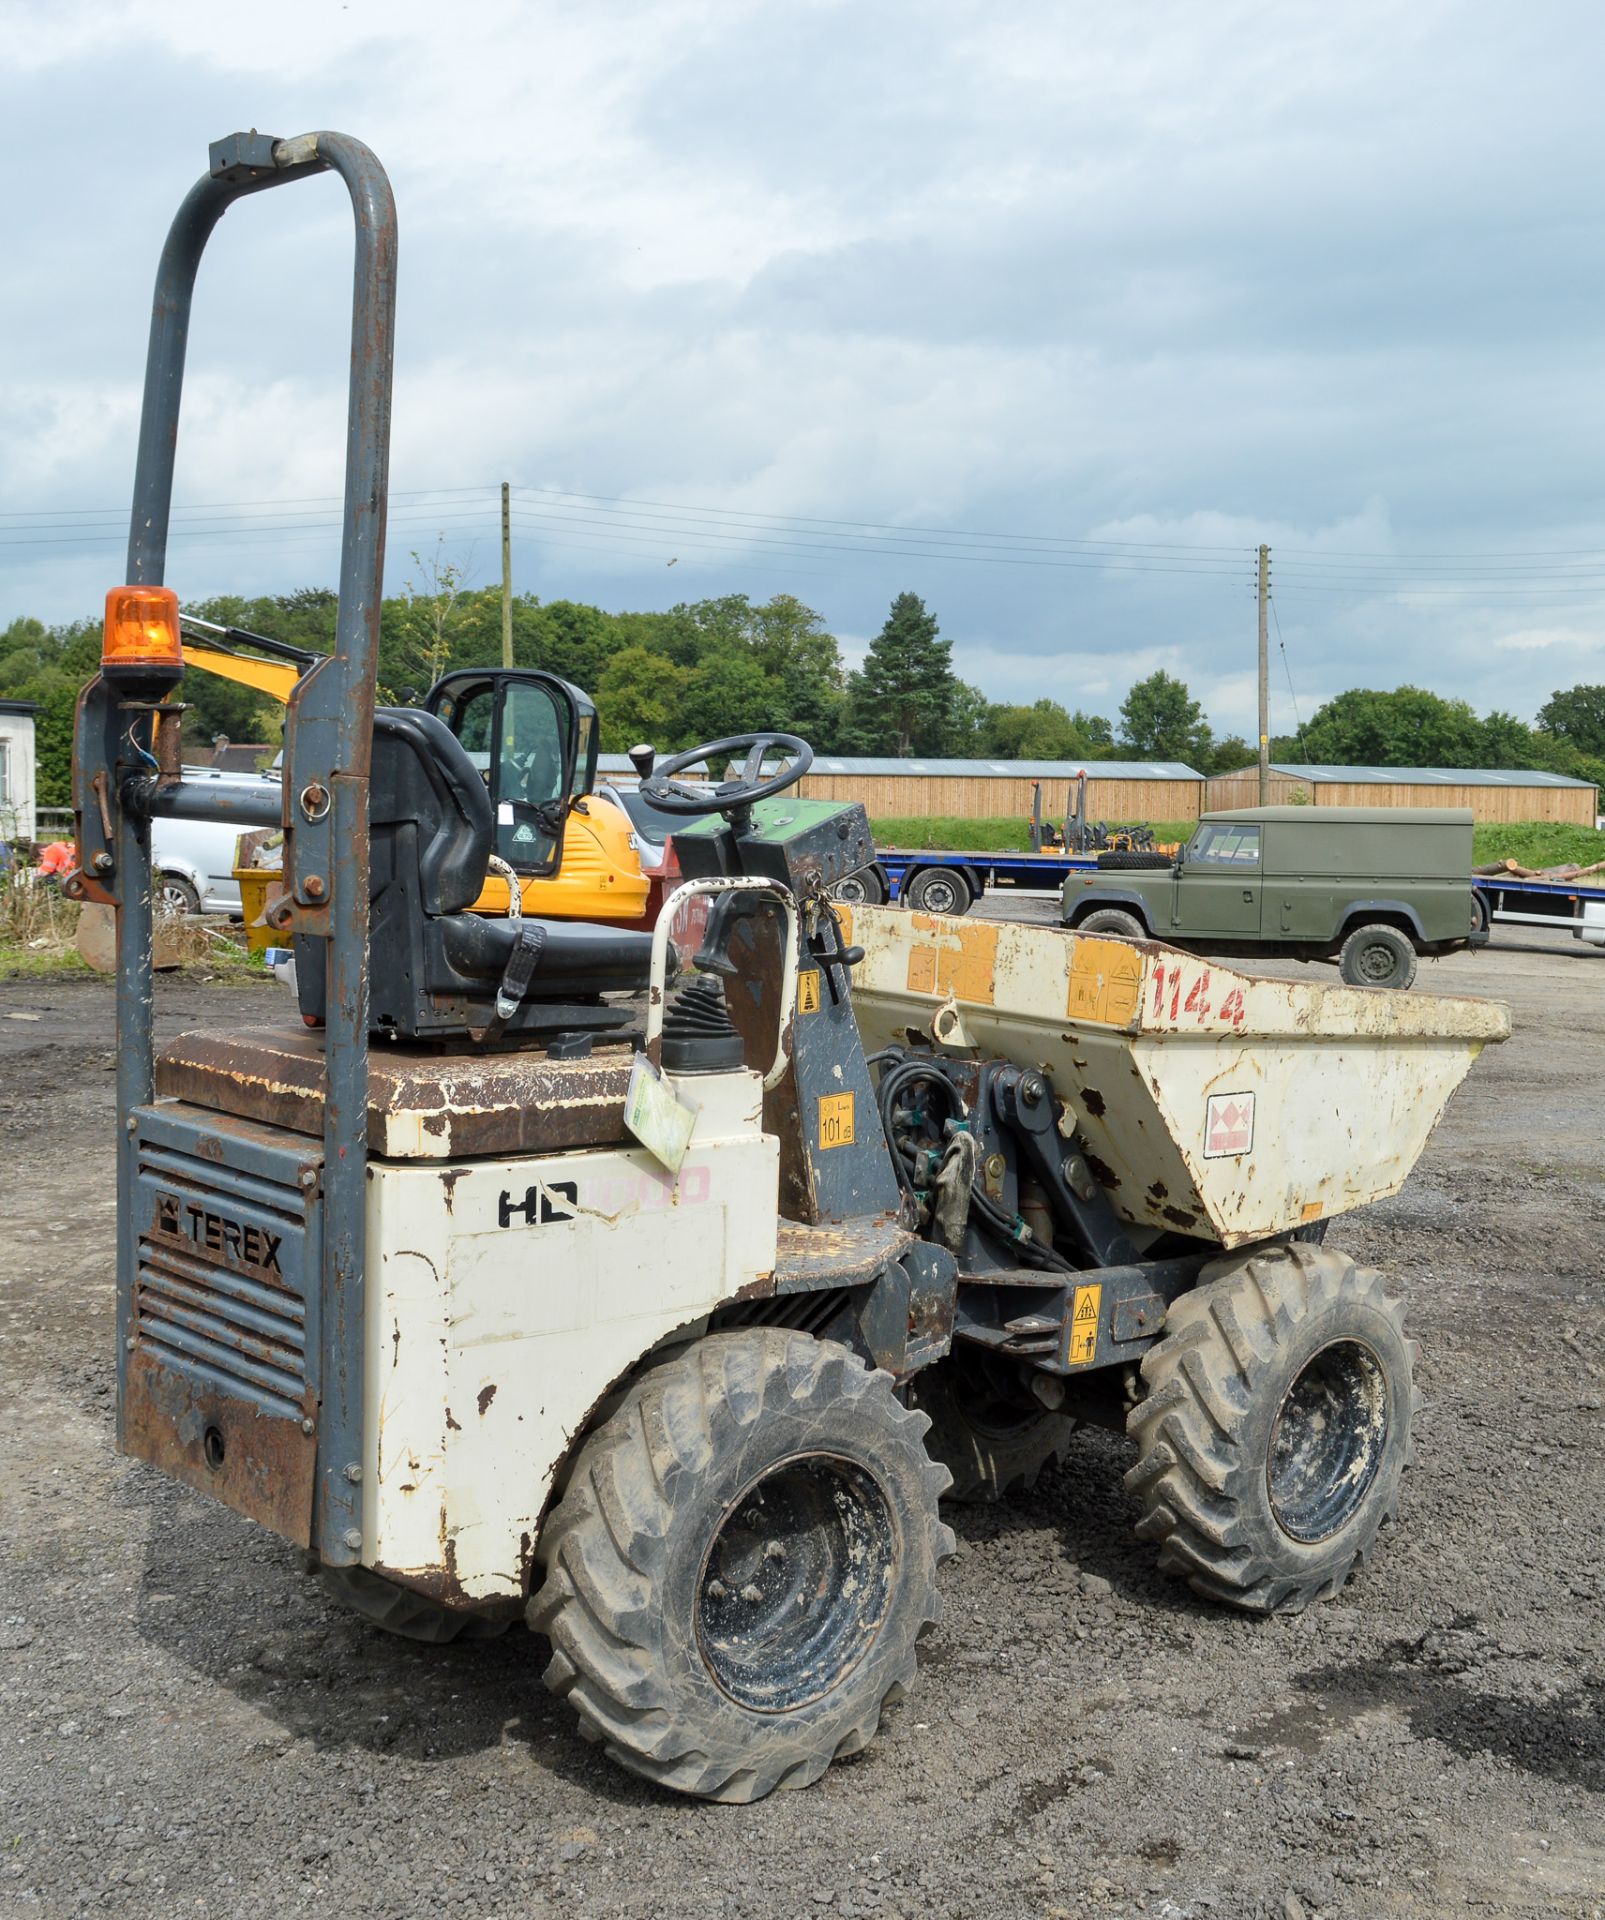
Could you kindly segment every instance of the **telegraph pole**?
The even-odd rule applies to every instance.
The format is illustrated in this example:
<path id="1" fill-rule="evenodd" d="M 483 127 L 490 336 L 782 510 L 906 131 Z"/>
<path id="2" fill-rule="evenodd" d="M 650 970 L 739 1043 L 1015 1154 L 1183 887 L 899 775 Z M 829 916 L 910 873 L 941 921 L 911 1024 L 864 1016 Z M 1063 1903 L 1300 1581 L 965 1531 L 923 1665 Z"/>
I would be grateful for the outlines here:
<path id="1" fill-rule="evenodd" d="M 1259 805 L 1267 805 L 1269 797 L 1269 704 L 1268 641 L 1269 545 L 1261 544 L 1258 549 L 1258 738 Z"/>
<path id="2" fill-rule="evenodd" d="M 512 584 L 510 550 L 510 483 L 502 482 L 501 488 L 502 598 L 502 663 L 504 667 L 513 667 L 512 612 Z M 1264 655 L 1263 634 L 1264 620 L 1262 587 L 1261 627 L 1262 631 L 1262 668 Z"/>

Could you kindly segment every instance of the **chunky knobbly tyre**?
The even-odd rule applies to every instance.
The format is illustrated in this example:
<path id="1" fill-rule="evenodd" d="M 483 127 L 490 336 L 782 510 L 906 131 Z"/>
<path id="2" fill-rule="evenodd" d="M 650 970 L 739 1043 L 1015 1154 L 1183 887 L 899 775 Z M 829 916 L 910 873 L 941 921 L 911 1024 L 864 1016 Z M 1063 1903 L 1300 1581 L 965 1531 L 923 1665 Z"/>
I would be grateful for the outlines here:
<path id="1" fill-rule="evenodd" d="M 1354 1568 L 1369 1559 L 1379 1529 L 1397 1510 L 1402 1472 L 1413 1460 L 1411 1426 L 1419 1401 L 1413 1386 L 1414 1345 L 1402 1333 L 1402 1306 L 1374 1270 L 1358 1268 L 1349 1256 L 1305 1242 L 1259 1248 L 1215 1263 L 1200 1286 L 1170 1307 L 1164 1337 L 1141 1362 L 1146 1395 L 1127 1420 L 1140 1454 L 1125 1483 L 1143 1504 L 1138 1534 L 1158 1544 L 1160 1569 L 1183 1578 L 1199 1593 L 1255 1612 L 1294 1611 L 1338 1592 Z"/>
<path id="2" fill-rule="evenodd" d="M 562 1499 L 542 1530 L 538 1554 L 543 1581 L 529 1607 L 529 1624 L 552 1642 L 545 1683 L 574 1706 L 584 1733 L 630 1770 L 681 1792 L 734 1803 L 813 1783 L 835 1759 L 861 1750 L 875 1734 L 883 1708 L 913 1680 L 917 1642 L 940 1615 L 936 1569 L 955 1544 L 937 1509 L 949 1477 L 923 1447 L 928 1419 L 898 1403 L 888 1374 L 870 1371 L 847 1348 L 784 1329 L 752 1329 L 709 1336 L 643 1375 L 581 1449 Z"/>
<path id="3" fill-rule="evenodd" d="M 928 1452 L 951 1471 L 952 1481 L 947 1497 L 957 1502 L 990 1503 L 1013 1491 L 1033 1488 L 1043 1470 L 1060 1462 L 1076 1424 L 1070 1417 L 1049 1410 L 990 1376 L 988 1355 L 957 1352 L 917 1375 L 909 1390 L 910 1402 L 930 1416 L 931 1426 L 925 1442 Z"/>
<path id="4" fill-rule="evenodd" d="M 320 1568 L 323 1584 L 336 1600 L 371 1624 L 401 1637 L 431 1645 L 492 1638 L 506 1631 L 508 1620 L 450 1608 L 393 1582 L 365 1567 Z"/>
<path id="5" fill-rule="evenodd" d="M 1148 938 L 1147 930 L 1141 921 L 1133 914 L 1121 909 L 1101 908 L 1093 911 L 1078 923 L 1075 930 L 1080 933 L 1111 935 L 1123 938 L 1137 940 Z"/>
<path id="6" fill-rule="evenodd" d="M 1376 923 L 1359 927 L 1344 941 L 1339 957 L 1340 976 L 1347 984 L 1407 990 L 1417 976 L 1418 956 L 1409 936 L 1390 924 Z"/>
<path id="7" fill-rule="evenodd" d="M 1173 857 L 1154 852 L 1135 850 L 1116 849 L 1099 852 L 1096 857 L 1096 865 L 1102 870 L 1151 871 L 1168 870 L 1175 866 Z"/>

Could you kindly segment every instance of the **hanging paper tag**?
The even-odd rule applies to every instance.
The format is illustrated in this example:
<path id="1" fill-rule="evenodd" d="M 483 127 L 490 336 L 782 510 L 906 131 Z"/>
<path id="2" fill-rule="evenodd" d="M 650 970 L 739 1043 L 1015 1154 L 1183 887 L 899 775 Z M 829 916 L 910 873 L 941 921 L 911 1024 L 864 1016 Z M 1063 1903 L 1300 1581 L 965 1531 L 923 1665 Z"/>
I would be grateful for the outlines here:
<path id="1" fill-rule="evenodd" d="M 698 1109 L 683 1099 L 643 1054 L 637 1054 L 626 1093 L 625 1124 L 632 1135 L 671 1173 L 677 1173 L 686 1155 Z"/>

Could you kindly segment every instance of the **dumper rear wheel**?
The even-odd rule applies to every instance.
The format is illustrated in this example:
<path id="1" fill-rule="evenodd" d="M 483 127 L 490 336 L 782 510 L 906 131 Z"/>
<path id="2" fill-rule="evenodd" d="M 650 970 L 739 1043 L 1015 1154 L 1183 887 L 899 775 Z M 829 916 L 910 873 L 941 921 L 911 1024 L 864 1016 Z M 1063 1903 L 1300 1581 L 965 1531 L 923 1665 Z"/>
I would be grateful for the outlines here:
<path id="1" fill-rule="evenodd" d="M 1170 1307 L 1164 1336 L 1141 1362 L 1146 1395 L 1127 1419 L 1140 1454 L 1125 1483 L 1143 1504 L 1138 1534 L 1158 1544 L 1160 1569 L 1185 1579 L 1199 1593 L 1254 1612 L 1294 1611 L 1336 1593 L 1373 1550 L 1379 1528 L 1397 1511 L 1402 1473 L 1413 1459 L 1414 1347 L 1402 1332 L 1402 1306 L 1377 1274 L 1337 1251 L 1296 1241 L 1262 1248 L 1215 1263 L 1200 1286 Z"/>
<path id="2" fill-rule="evenodd" d="M 1076 1423 L 1068 1416 L 1047 1410 L 1014 1380 L 1003 1377 L 988 1354 L 958 1351 L 917 1375 L 909 1391 L 910 1402 L 931 1417 L 926 1449 L 950 1471 L 953 1480 L 947 1498 L 960 1502 L 985 1503 L 1034 1486 L 1043 1470 L 1060 1462 Z"/>
<path id="3" fill-rule="evenodd" d="M 835 1758 L 860 1751 L 875 1734 L 883 1707 L 913 1680 L 916 1643 L 941 1614 L 935 1571 L 954 1543 L 937 1510 L 949 1477 L 924 1448 L 927 1417 L 898 1403 L 888 1374 L 870 1371 L 844 1346 L 780 1328 L 713 1334 L 644 1374 L 582 1448 L 559 1504 L 543 1528 L 536 1553 L 543 1581 L 529 1607 L 529 1624 L 552 1642 L 545 1683 L 574 1706 L 584 1733 L 630 1770 L 685 1793 L 738 1804 L 815 1781 Z"/>

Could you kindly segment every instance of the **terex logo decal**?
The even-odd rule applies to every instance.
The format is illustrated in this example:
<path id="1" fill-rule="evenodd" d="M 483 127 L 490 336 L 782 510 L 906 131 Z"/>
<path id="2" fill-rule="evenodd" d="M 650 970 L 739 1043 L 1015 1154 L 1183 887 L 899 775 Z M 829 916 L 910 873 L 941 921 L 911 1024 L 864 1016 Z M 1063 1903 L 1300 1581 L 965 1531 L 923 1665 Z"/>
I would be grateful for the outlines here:
<path id="1" fill-rule="evenodd" d="M 231 1255 L 236 1262 L 261 1274 L 283 1277 L 278 1257 L 282 1236 L 252 1225 L 243 1225 L 193 1202 L 184 1202 L 172 1194 L 160 1193 L 157 1200 L 155 1231 L 166 1237 L 187 1240 L 207 1253 Z"/>

